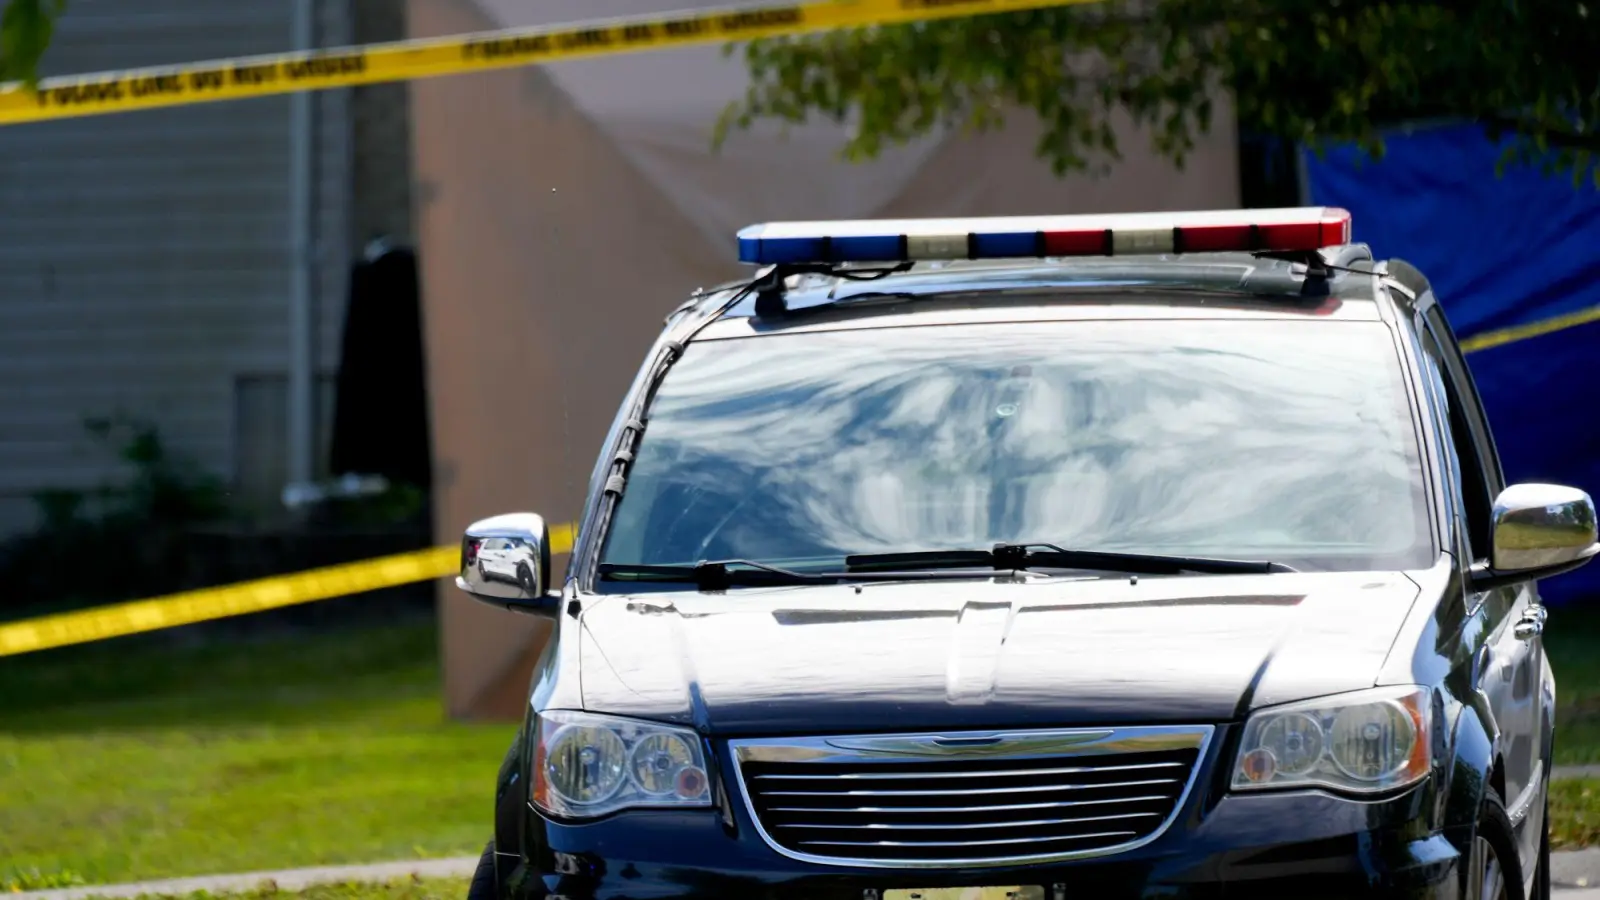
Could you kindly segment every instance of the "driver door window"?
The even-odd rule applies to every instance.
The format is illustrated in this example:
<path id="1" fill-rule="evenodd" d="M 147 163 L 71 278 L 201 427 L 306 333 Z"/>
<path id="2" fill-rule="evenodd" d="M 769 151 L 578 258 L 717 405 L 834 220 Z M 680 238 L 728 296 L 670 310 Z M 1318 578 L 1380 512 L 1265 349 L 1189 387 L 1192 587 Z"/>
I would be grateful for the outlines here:
<path id="1" fill-rule="evenodd" d="M 1494 495 L 1504 488 L 1504 480 L 1497 452 L 1478 391 L 1466 361 L 1460 350 L 1453 331 L 1437 305 L 1433 305 L 1424 317 L 1443 365 L 1447 384 L 1460 401 L 1460 413 L 1470 431 L 1476 457 L 1479 462 L 1479 472 L 1486 478 L 1491 504 Z"/>

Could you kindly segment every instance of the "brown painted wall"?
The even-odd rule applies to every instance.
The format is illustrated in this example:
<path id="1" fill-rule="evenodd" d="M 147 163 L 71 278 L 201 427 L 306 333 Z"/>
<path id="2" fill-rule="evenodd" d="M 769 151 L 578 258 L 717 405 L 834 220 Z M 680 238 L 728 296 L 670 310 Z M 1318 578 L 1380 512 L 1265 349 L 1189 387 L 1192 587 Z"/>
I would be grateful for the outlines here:
<path id="1" fill-rule="evenodd" d="M 686 288 L 732 275 L 732 267 L 679 225 L 676 214 L 537 68 L 412 83 L 413 131 L 435 453 L 440 476 L 436 496 L 438 538 L 453 543 L 469 521 L 503 511 L 538 510 L 554 523 L 576 516 L 601 438 L 664 314 L 681 302 Z M 543 634 L 534 622 L 471 602 L 451 586 L 440 591 L 446 707 L 453 716 L 519 715 L 523 688 Z M 413 35 L 452 33 L 494 27 L 465 2 L 412 0 Z"/>

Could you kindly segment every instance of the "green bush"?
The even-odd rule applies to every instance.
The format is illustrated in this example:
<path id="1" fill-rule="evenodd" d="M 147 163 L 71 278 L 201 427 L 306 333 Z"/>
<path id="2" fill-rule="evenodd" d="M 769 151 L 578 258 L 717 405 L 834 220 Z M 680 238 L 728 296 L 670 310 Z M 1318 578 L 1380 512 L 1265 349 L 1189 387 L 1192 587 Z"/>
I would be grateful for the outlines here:
<path id="1" fill-rule="evenodd" d="M 88 490 L 58 488 L 39 491 L 34 496 L 41 523 L 33 532 L 0 545 L 0 581 L 9 587 L 0 602 L 14 608 L 127 599 L 146 593 L 180 589 L 194 585 L 185 538 L 194 528 L 226 520 L 230 514 L 226 488 L 220 480 L 169 452 L 156 427 L 146 422 L 119 416 L 86 420 L 86 431 L 124 463 L 130 475 L 118 482 L 107 482 Z"/>
<path id="2" fill-rule="evenodd" d="M 90 489 L 49 489 L 34 494 L 40 524 L 34 532 L 0 544 L 0 582 L 9 589 L 0 595 L 0 620 L 209 587 L 419 549 L 432 542 L 428 492 L 415 486 L 390 484 L 375 493 L 341 496 L 336 493 L 306 507 L 262 511 L 234 505 L 224 482 L 170 451 L 153 424 L 121 416 L 86 420 L 85 427 L 95 441 L 124 464 L 125 476 Z M 431 591 L 423 589 L 382 599 L 383 610 L 396 604 L 431 608 Z M 271 614 L 286 621 L 307 622 L 333 613 L 292 609 Z"/>

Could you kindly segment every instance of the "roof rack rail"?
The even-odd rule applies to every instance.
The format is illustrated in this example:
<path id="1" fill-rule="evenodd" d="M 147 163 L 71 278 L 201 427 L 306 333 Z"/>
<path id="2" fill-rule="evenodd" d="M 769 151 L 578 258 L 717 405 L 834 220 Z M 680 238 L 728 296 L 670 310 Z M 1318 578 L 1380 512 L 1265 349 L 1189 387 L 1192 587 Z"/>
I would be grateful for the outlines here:
<path id="1" fill-rule="evenodd" d="M 1337 252 L 1329 262 L 1330 267 L 1343 268 L 1348 268 L 1356 262 L 1374 260 L 1370 246 L 1364 243 L 1351 243 L 1335 248 Z"/>
<path id="2" fill-rule="evenodd" d="M 1354 263 L 1373 258 L 1369 247 L 1365 244 L 1350 243 L 1331 247 L 1283 251 L 1261 251 L 1251 254 L 1257 258 L 1283 261 L 1306 266 L 1306 279 L 1325 280 L 1335 271 L 1349 270 Z"/>

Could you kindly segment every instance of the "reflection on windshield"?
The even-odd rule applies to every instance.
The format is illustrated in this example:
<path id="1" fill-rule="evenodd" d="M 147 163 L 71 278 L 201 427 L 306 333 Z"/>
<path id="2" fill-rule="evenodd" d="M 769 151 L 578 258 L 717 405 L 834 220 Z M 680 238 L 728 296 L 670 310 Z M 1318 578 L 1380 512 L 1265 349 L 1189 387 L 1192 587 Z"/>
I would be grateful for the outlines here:
<path id="1" fill-rule="evenodd" d="M 658 393 L 604 552 L 605 562 L 659 564 L 742 558 L 789 566 L 838 566 L 846 554 L 990 546 L 997 542 L 1047 542 L 1070 548 L 1267 559 L 1316 570 L 1426 565 L 1429 546 L 1417 456 L 1393 344 L 1382 324 L 1352 322 L 1145 321 L 966 325 L 767 336 L 692 344 Z"/>

